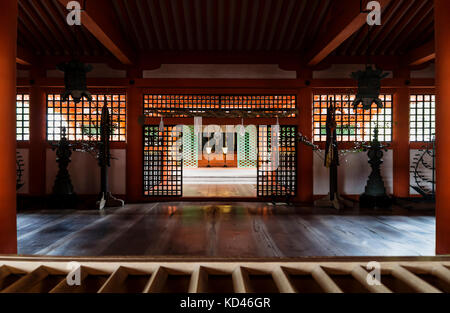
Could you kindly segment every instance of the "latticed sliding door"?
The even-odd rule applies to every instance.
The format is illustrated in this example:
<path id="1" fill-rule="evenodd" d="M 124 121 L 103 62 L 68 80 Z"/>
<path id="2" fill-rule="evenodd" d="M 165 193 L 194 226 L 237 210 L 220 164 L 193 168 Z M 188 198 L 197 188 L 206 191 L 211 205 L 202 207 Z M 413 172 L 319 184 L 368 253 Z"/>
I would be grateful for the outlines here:
<path id="1" fill-rule="evenodd" d="M 246 127 L 245 135 L 241 135 L 238 131 L 237 136 L 237 148 L 238 168 L 256 168 L 257 164 L 256 165 L 257 159 L 257 129 L 255 125 L 251 125 Z"/>
<path id="2" fill-rule="evenodd" d="M 296 126 L 279 126 L 279 133 L 274 126 L 259 125 L 258 130 L 258 141 L 257 184 L 257 191 L 258 197 L 289 198 L 296 196 L 297 188 L 296 182 L 297 174 L 297 149 L 296 136 L 297 130 Z"/>
<path id="3" fill-rule="evenodd" d="M 159 132 L 159 126 L 150 125 L 144 127 L 144 195 L 149 196 L 163 196 L 182 197 L 182 171 L 183 167 L 182 158 L 182 127 L 169 126 L 165 126 L 163 132 Z"/>

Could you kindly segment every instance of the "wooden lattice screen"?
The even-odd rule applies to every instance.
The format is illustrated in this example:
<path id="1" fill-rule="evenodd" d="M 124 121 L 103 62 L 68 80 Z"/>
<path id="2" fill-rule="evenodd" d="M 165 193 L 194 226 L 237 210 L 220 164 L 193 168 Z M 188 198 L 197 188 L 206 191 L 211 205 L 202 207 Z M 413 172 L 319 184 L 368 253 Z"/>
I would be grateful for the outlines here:
<path id="1" fill-rule="evenodd" d="M 164 131 L 160 132 L 159 126 L 144 126 L 144 195 L 149 196 L 182 196 L 182 172 L 183 168 L 182 151 L 182 127 L 168 126 L 164 126 Z"/>
<path id="2" fill-rule="evenodd" d="M 436 116 L 436 99 L 435 95 L 422 95 L 416 94 L 410 96 L 410 142 L 432 142 L 435 138 Z"/>
<path id="3" fill-rule="evenodd" d="M 352 106 L 355 96 L 350 94 L 321 94 L 319 95 L 314 95 L 313 112 L 314 142 L 322 142 L 326 141 L 326 124 L 327 110 L 332 100 L 336 101 L 337 140 L 344 142 L 356 142 L 371 141 L 374 133 L 374 129 L 378 126 L 379 132 L 379 141 L 388 142 L 392 141 L 393 100 L 393 95 L 380 95 L 383 105 L 383 109 L 380 109 L 374 104 L 370 110 L 366 111 L 361 108 L 354 110 Z"/>
<path id="4" fill-rule="evenodd" d="M 250 112 L 258 110 L 262 113 L 270 113 L 274 115 L 291 112 L 296 109 L 297 103 L 296 95 L 214 95 L 172 94 L 165 95 L 159 94 L 148 94 L 144 96 L 144 115 L 147 117 L 158 117 L 172 113 L 172 117 L 183 117 L 183 113 L 176 113 L 180 110 L 186 110 L 193 114 L 198 114 L 214 110 L 219 110 L 224 112 L 231 111 L 243 111 Z M 296 117 L 294 113 L 289 117 Z"/>
<path id="5" fill-rule="evenodd" d="M 257 193 L 259 197 L 278 197 L 289 198 L 295 196 L 297 191 L 296 179 L 297 173 L 297 142 L 296 140 L 297 126 L 279 126 L 279 133 L 273 130 L 274 126 L 259 125 L 258 130 L 258 156 L 257 167 L 258 171 L 257 180 Z M 276 139 L 277 145 L 273 144 Z"/>

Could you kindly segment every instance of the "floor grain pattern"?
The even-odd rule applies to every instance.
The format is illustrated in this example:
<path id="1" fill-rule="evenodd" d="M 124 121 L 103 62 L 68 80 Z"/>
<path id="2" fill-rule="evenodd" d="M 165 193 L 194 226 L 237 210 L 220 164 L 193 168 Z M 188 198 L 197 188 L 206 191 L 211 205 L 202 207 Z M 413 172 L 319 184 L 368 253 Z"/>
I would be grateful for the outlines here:
<path id="1" fill-rule="evenodd" d="M 294 257 L 317 256 L 433 256 L 435 247 L 435 217 L 426 213 L 416 214 L 400 208 L 385 212 L 359 212 L 354 210 L 339 212 L 326 209 L 318 209 L 260 203 L 155 203 L 127 205 L 119 209 L 108 209 L 103 212 L 93 211 L 54 211 L 47 210 L 18 212 L 18 254 L 25 255 L 98 256 L 144 255 L 162 256 L 237 257 Z"/>

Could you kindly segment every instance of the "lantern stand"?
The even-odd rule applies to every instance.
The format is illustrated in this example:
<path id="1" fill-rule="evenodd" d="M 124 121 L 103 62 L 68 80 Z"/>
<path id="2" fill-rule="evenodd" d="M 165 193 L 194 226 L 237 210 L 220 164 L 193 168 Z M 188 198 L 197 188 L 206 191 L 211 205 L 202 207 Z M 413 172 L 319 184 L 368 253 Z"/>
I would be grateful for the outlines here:
<path id="1" fill-rule="evenodd" d="M 98 163 L 101 170 L 101 190 L 99 198 L 100 198 L 97 204 L 98 208 L 101 210 L 108 207 L 124 207 L 124 201 L 120 199 L 115 198 L 109 190 L 108 175 L 108 169 L 111 165 L 110 140 L 112 130 L 113 126 L 111 121 L 110 116 L 109 110 L 107 106 L 107 102 L 106 98 L 102 110 L 100 129 L 100 141 L 98 144 Z"/>
<path id="2" fill-rule="evenodd" d="M 383 151 L 388 151 L 389 144 L 385 145 L 380 143 L 378 140 L 378 134 L 379 132 L 377 125 L 374 131 L 374 136 L 370 144 L 366 144 L 362 145 L 363 149 L 368 152 L 369 162 L 372 170 L 367 182 L 364 193 L 360 197 L 360 208 L 377 209 L 386 209 L 392 207 L 392 199 L 387 195 L 383 179 L 381 173 L 381 165 L 383 162 Z"/>
<path id="3" fill-rule="evenodd" d="M 224 158 L 224 168 L 227 168 L 228 167 L 226 163 L 227 161 L 227 159 L 228 147 L 223 147 L 222 150 L 223 150 Z"/>
<path id="4" fill-rule="evenodd" d="M 335 117 L 336 105 L 336 100 L 333 98 L 329 98 L 328 102 L 330 104 L 327 110 L 326 133 L 327 139 L 326 144 L 324 165 L 329 169 L 329 194 L 325 197 L 314 202 L 315 207 L 331 207 L 339 210 L 344 207 L 354 207 L 352 202 L 342 198 L 339 194 L 338 189 L 338 176 L 339 156 L 339 152 L 337 140 L 336 121 Z"/>
<path id="5" fill-rule="evenodd" d="M 60 208 L 67 208 L 71 209 L 76 207 L 78 199 L 73 187 L 68 167 L 71 161 L 72 152 L 76 150 L 76 145 L 69 142 L 66 135 L 66 127 L 61 127 L 61 139 L 56 143 L 50 143 L 51 149 L 56 152 L 56 161 L 58 164 L 58 170 L 52 190 L 52 194 L 50 198 L 51 207 Z"/>

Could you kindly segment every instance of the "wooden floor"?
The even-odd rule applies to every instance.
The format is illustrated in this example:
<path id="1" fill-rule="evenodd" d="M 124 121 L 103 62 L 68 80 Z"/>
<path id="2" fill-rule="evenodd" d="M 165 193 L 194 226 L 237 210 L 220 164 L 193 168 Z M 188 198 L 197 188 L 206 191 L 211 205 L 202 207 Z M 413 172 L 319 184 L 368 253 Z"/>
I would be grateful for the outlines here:
<path id="1" fill-rule="evenodd" d="M 299 208 L 258 203 L 235 203 L 231 204 L 199 203 L 155 203 L 128 205 L 120 209 L 109 209 L 103 213 L 95 211 L 37 211 L 19 212 L 18 217 L 18 240 L 19 254 L 26 255 L 36 254 L 41 255 L 88 256 L 107 255 L 111 256 L 130 255 L 226 257 L 291 257 L 314 256 L 403 256 L 434 255 L 435 238 L 435 217 L 425 215 L 410 215 L 407 210 L 397 209 L 393 212 L 360 214 L 354 210 L 338 214 L 331 210 Z"/>
<path id="2" fill-rule="evenodd" d="M 183 184 L 183 197 L 201 197 L 212 198 L 216 197 L 223 198 L 254 198 L 257 196 L 256 185 L 252 184 L 215 184 Z"/>

